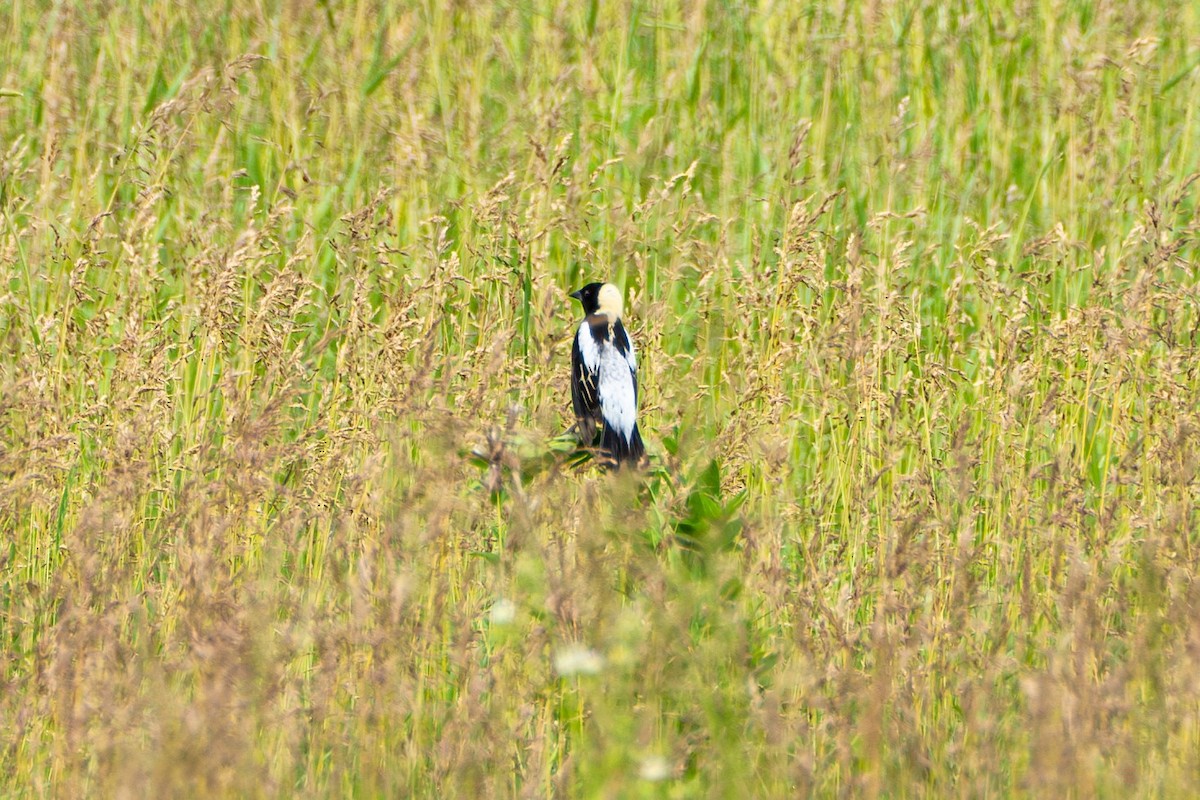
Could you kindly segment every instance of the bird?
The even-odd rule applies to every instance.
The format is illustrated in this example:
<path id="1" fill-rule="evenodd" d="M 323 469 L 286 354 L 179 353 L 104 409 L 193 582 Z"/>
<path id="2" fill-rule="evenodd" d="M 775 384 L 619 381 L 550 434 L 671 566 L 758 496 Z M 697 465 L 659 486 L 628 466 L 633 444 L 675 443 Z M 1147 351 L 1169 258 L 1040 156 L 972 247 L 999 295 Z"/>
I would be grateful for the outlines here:
<path id="1" fill-rule="evenodd" d="M 599 447 L 617 467 L 628 464 L 637 465 L 646 454 L 637 423 L 638 394 L 636 352 L 622 321 L 623 295 L 615 284 L 594 282 L 569 295 L 582 303 L 585 317 L 577 329 L 572 350 L 572 400 L 580 439 L 584 445 L 595 446 L 599 428 Z"/>

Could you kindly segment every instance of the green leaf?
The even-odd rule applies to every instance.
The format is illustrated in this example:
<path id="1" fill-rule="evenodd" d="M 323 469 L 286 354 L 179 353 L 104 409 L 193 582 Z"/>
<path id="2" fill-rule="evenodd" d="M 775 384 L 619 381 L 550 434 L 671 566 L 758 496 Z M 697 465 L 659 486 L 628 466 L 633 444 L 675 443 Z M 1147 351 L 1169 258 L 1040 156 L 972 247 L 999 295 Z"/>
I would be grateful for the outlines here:
<path id="1" fill-rule="evenodd" d="M 362 86 L 362 93 L 364 97 L 370 97 L 379 87 L 396 66 L 402 62 L 412 49 L 420 40 L 421 36 L 419 32 L 413 34 L 397 54 L 393 57 L 384 61 L 383 57 L 384 39 L 386 32 L 386 27 L 382 27 L 377 42 L 375 60 Z"/>

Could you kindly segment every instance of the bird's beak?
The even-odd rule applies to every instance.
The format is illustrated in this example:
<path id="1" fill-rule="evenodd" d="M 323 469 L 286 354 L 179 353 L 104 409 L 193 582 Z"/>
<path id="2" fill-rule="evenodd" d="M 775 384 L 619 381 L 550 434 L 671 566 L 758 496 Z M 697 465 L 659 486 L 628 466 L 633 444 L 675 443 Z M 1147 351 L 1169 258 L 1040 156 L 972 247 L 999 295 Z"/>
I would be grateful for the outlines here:
<path id="1" fill-rule="evenodd" d="M 582 301 L 582 295 L 581 297 L 582 290 L 577 290 L 577 291 L 570 293 L 569 296 L 574 299 Z"/>

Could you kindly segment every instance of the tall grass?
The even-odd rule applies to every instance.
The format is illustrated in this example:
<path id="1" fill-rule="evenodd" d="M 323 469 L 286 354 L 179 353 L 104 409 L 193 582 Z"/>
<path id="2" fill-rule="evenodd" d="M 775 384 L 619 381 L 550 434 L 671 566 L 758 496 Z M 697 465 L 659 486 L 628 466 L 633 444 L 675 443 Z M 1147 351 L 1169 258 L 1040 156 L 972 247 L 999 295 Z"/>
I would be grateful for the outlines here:
<path id="1" fill-rule="evenodd" d="M 418 2 L 8 3 L 0 40 L 0 788 L 4 796 L 704 797 L 883 796 L 1189 796 L 1200 774 L 1200 261 L 1195 180 L 1200 169 L 1200 12 L 1194 4 L 1072 0 L 809 2 Z M 607 277 L 625 286 L 641 362 L 642 424 L 655 465 L 645 477 L 601 473 L 570 458 L 567 370 L 575 309 L 565 292 Z"/>

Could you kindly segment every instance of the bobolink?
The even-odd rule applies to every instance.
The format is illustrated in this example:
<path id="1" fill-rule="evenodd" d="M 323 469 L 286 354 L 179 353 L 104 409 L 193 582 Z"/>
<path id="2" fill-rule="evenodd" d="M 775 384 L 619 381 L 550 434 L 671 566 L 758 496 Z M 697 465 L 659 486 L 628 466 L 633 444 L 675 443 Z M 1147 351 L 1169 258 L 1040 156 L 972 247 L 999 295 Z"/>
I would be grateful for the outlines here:
<path id="1" fill-rule="evenodd" d="M 570 295 L 581 302 L 585 316 L 577 331 L 572 352 L 572 398 L 581 442 L 590 446 L 596 443 L 597 428 L 600 428 L 600 447 L 619 466 L 626 463 L 637 464 L 646 454 L 637 425 L 638 390 L 634 347 L 621 321 L 623 302 L 621 291 L 613 284 L 591 283 Z"/>

